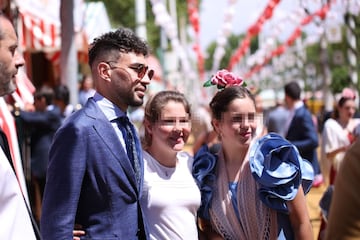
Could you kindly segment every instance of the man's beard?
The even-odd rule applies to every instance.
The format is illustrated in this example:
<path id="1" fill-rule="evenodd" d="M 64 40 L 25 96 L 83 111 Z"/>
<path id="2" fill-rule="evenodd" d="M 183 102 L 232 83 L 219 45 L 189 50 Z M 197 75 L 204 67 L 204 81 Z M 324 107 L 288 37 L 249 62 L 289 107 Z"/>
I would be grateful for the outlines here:
<path id="1" fill-rule="evenodd" d="M 11 93 L 15 91 L 16 87 L 15 85 L 12 81 L 12 74 L 11 74 L 3 63 L 0 63 L 0 96 L 3 96 Z"/>

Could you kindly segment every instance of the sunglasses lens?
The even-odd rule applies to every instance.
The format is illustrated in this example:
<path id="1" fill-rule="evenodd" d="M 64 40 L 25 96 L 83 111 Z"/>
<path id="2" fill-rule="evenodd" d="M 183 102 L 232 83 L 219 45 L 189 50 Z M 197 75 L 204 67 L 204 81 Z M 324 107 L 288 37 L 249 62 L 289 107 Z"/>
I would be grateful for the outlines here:
<path id="1" fill-rule="evenodd" d="M 154 70 L 152 69 L 150 69 L 148 73 L 148 77 L 151 81 L 154 75 Z"/>
<path id="2" fill-rule="evenodd" d="M 148 67 L 146 66 L 140 65 L 142 66 L 139 66 L 138 72 L 138 76 L 139 78 L 143 78 L 145 75 L 147 71 Z"/>

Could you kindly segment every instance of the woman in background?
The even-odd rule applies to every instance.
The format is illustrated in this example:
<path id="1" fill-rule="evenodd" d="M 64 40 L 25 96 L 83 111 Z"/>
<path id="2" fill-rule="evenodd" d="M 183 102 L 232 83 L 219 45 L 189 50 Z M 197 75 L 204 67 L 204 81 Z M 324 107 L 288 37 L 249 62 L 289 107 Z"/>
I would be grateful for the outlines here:
<path id="1" fill-rule="evenodd" d="M 342 95 L 338 101 L 332 115 L 332 117 L 326 120 L 322 133 L 322 158 L 326 160 L 325 162 L 330 165 L 330 174 L 328 182 L 330 183 L 330 185 L 334 183 L 335 177 L 346 151 L 353 142 L 355 137 L 353 133 L 356 126 L 360 123 L 360 119 L 355 119 L 354 116 L 356 110 L 355 95 Z"/>
<path id="2" fill-rule="evenodd" d="M 336 105 L 331 117 L 325 121 L 322 133 L 321 160 L 326 173 L 328 173 L 326 179 L 329 184 L 329 189 L 334 185 L 336 176 L 346 152 L 355 140 L 355 136 L 354 131 L 360 122 L 360 119 L 353 118 L 356 110 L 355 95 L 350 89 L 345 89 L 342 94 Z M 322 212 L 322 219 L 318 239 L 320 240 L 324 238 L 327 225 L 326 221 L 329 208 L 321 204 Z M 330 202 L 331 198 L 324 194 L 322 202 Z"/>

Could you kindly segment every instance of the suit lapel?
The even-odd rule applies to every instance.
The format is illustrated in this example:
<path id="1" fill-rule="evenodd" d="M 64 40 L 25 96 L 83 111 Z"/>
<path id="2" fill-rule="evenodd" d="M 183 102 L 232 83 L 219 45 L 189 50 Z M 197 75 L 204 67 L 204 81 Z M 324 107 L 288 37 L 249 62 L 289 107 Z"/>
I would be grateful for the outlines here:
<path id="1" fill-rule="evenodd" d="M 122 146 L 120 141 L 113 128 L 111 124 L 97 105 L 94 100 L 90 99 L 84 108 L 85 113 L 89 118 L 97 135 L 104 143 L 113 154 L 113 156 L 122 167 L 126 171 L 134 186 L 137 186 L 134 169 L 131 164 L 130 160 L 124 162 L 124 158 L 128 159 L 127 155 Z"/>

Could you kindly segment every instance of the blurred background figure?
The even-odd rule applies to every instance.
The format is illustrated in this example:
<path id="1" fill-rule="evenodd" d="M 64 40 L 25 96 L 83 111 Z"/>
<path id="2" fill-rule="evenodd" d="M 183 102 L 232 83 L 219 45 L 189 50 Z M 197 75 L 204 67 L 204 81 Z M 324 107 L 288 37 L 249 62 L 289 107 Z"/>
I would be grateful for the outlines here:
<path id="1" fill-rule="evenodd" d="M 293 82 L 288 83 L 284 86 L 285 96 L 285 103 L 288 110 L 289 111 L 288 120 L 285 126 L 286 138 L 297 147 L 299 151 L 301 156 L 311 162 L 313 167 L 315 176 L 313 183 L 313 187 L 319 187 L 323 183 L 323 179 L 320 168 L 317 153 L 317 148 L 319 144 L 317 130 L 314 123 L 313 116 L 307 108 L 304 103 L 301 99 L 301 88 L 297 82 L 293 81 Z"/>
<path id="2" fill-rule="evenodd" d="M 273 132 L 277 133 L 283 137 L 287 136 L 286 135 L 286 130 L 285 126 L 289 116 L 289 112 L 283 105 L 280 101 L 277 101 L 275 107 L 269 111 L 267 116 L 266 118 L 266 122 L 265 124 L 268 132 Z"/>
<path id="3" fill-rule="evenodd" d="M 360 211 L 358 211 L 360 207 L 360 192 L 358 188 L 360 180 L 360 142 L 358 139 L 347 152 L 343 160 L 342 165 L 338 173 L 335 181 L 335 185 L 332 202 L 330 208 L 327 229 L 325 239 L 341 239 L 343 240 L 360 239 Z"/>
<path id="4" fill-rule="evenodd" d="M 252 91 L 255 99 L 256 114 L 258 123 L 257 125 L 256 134 L 257 137 L 261 137 L 265 135 L 267 132 L 267 131 L 264 120 L 265 120 L 265 116 L 266 114 L 264 108 L 262 95 L 261 97 L 260 92 L 261 91 L 255 90 Z"/>
<path id="5" fill-rule="evenodd" d="M 142 127 L 143 122 L 144 118 L 144 106 L 140 106 L 138 107 L 130 107 L 130 111 L 128 112 L 129 118 L 136 128 L 140 135 L 142 137 L 144 133 Z"/>
<path id="6" fill-rule="evenodd" d="M 202 145 L 207 144 L 212 152 L 217 152 L 218 148 L 218 134 L 214 130 L 211 123 L 211 115 L 208 103 L 200 103 L 198 107 L 193 112 L 192 123 L 192 127 L 193 145 L 192 150 L 194 154 L 199 150 Z"/>
<path id="7" fill-rule="evenodd" d="M 95 91 L 92 77 L 89 75 L 84 75 L 82 79 L 80 84 L 79 95 L 79 104 L 83 107 L 86 103 L 89 97 L 91 97 L 94 95 Z"/>
<path id="8" fill-rule="evenodd" d="M 59 85 L 55 87 L 54 92 L 54 104 L 59 107 L 60 110 L 62 115 L 63 120 L 68 117 L 71 113 L 73 113 L 75 110 L 74 106 L 71 104 L 70 103 L 70 92 L 67 86 L 65 85 Z"/>
<path id="9" fill-rule="evenodd" d="M 360 119 L 353 118 L 356 110 L 355 95 L 348 91 L 343 91 L 330 118 L 325 121 L 322 133 L 321 156 L 321 160 L 322 172 L 325 177 L 326 181 L 330 186 L 334 184 L 337 173 L 339 170 L 345 154 L 348 149 L 355 140 L 355 130 L 360 121 Z M 324 239 L 326 228 L 326 222 L 324 216 L 323 216 L 320 228 L 318 239 Z M 329 211 L 325 208 L 325 212 Z"/>
<path id="10" fill-rule="evenodd" d="M 26 111 L 22 110 L 16 111 L 17 115 L 16 116 L 26 132 L 26 135 L 30 142 L 31 173 L 30 200 L 32 204 L 34 214 L 37 221 L 40 221 L 41 211 L 41 205 L 44 188 L 46 180 L 46 172 L 49 155 L 48 152 L 53 139 L 54 134 L 61 124 L 62 120 L 62 115 L 60 110 L 57 106 L 53 104 L 54 94 L 53 89 L 47 86 L 43 86 L 34 93 L 34 111 Z"/>
<path id="11" fill-rule="evenodd" d="M 360 119 L 355 119 L 354 116 L 356 110 L 355 95 L 342 94 L 337 102 L 335 107 L 332 113 L 330 118 L 325 121 L 324 127 L 322 133 L 321 159 L 324 171 L 330 175 L 326 175 L 326 181 L 333 185 L 336 173 L 344 156 L 346 151 L 355 138 L 354 131 L 356 127 L 360 122 Z"/>

